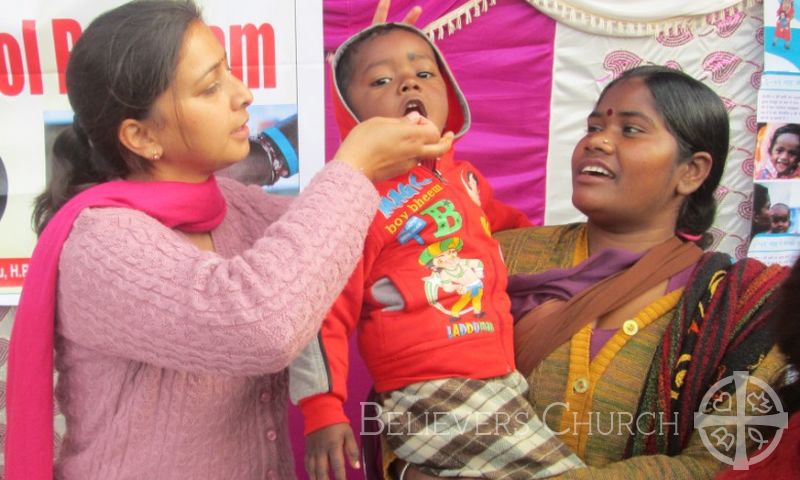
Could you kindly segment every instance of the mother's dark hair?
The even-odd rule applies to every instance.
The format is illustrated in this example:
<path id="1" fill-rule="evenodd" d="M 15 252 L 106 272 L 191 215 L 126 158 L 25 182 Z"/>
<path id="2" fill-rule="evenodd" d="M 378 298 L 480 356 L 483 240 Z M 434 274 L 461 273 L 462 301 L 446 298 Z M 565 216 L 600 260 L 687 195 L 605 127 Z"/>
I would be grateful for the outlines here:
<path id="1" fill-rule="evenodd" d="M 716 93 L 703 83 L 680 71 L 662 66 L 641 66 L 626 71 L 605 87 L 599 99 L 614 85 L 633 78 L 641 78 L 649 90 L 658 111 L 678 143 L 680 161 L 687 161 L 694 153 L 706 152 L 712 156 L 712 165 L 708 176 L 701 186 L 685 200 L 680 210 L 675 231 L 703 237 L 697 243 L 704 248 L 711 242 L 706 233 L 712 224 L 716 213 L 714 193 L 720 182 L 729 150 L 729 118 L 723 102 Z"/>
<path id="2" fill-rule="evenodd" d="M 71 52 L 66 71 L 66 81 L 69 101 L 75 115 L 72 127 L 63 131 L 54 141 L 50 179 L 44 192 L 36 198 L 33 219 L 34 227 L 39 234 L 55 212 L 73 196 L 92 185 L 148 170 L 150 163 L 124 147 L 119 141 L 118 130 L 123 120 L 147 118 L 156 99 L 166 91 L 174 77 L 184 36 L 190 24 L 201 19 L 199 10 L 192 0 L 136 0 L 99 15 L 83 32 Z"/>

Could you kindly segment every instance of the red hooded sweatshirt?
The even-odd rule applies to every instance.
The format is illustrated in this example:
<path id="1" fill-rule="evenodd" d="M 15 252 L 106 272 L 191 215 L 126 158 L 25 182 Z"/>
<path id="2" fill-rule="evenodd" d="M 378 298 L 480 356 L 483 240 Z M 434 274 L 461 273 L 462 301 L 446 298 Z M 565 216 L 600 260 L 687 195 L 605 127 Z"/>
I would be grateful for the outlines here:
<path id="1" fill-rule="evenodd" d="M 382 199 L 367 236 L 363 258 L 325 320 L 316 341 L 290 366 L 290 394 L 304 414 L 306 434 L 326 426 L 348 421 L 342 406 L 345 399 L 348 364 L 348 336 L 357 328 L 359 349 L 379 393 L 396 389 L 418 382 L 449 377 L 489 378 L 506 375 L 514 369 L 511 304 L 506 293 L 507 272 L 492 232 L 531 225 L 523 213 L 494 199 L 488 181 L 469 163 L 455 160 L 452 149 L 430 165 L 418 166 L 405 174 L 376 184 Z M 392 24 L 426 39 L 433 49 L 448 90 L 449 115 L 445 129 L 462 136 L 470 125 L 469 107 L 439 51 L 421 31 L 404 24 Z M 343 138 L 358 123 L 334 79 L 334 109 Z M 338 49 L 333 64 L 334 73 L 343 52 L 361 37 L 382 26 L 377 24 L 353 36 Z"/>

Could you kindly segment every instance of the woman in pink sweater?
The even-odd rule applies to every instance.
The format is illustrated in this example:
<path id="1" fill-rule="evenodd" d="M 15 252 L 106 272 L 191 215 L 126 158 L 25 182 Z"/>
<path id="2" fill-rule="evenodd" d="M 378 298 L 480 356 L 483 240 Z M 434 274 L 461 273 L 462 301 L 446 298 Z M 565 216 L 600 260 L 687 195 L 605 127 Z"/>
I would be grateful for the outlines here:
<path id="1" fill-rule="evenodd" d="M 315 334 L 324 315 L 357 262 L 379 199 L 371 181 L 392 177 L 412 167 L 418 157 L 435 157 L 449 150 L 451 139 L 420 117 L 367 121 L 352 132 L 331 161 L 297 198 L 275 197 L 226 179 L 215 180 L 214 171 L 244 159 L 249 150 L 246 108 L 253 96 L 227 66 L 225 52 L 190 1 L 151 0 L 128 3 L 95 18 L 76 43 L 65 75 L 75 123 L 55 140 L 51 182 L 37 201 L 33 220 L 40 235 L 23 290 L 11 340 L 7 396 L 6 479 L 222 479 L 294 478 L 285 414 L 286 378 L 284 368 Z M 59 378 L 55 392 L 68 429 L 53 467 L 53 349 Z"/>

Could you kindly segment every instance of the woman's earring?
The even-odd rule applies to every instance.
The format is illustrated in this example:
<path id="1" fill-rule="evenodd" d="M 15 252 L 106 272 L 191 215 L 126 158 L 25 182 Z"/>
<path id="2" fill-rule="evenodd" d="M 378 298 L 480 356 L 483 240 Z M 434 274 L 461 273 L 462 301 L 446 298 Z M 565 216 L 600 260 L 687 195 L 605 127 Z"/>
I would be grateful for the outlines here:
<path id="1" fill-rule="evenodd" d="M 154 150 L 152 154 L 152 159 L 155 160 L 159 160 L 161 156 L 158 152 L 157 150 Z"/>

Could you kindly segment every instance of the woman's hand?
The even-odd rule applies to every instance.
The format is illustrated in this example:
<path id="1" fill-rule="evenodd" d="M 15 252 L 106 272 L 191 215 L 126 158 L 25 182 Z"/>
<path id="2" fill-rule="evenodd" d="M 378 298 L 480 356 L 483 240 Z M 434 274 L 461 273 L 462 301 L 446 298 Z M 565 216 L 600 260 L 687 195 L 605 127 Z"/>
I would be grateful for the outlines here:
<path id="1" fill-rule="evenodd" d="M 406 172 L 415 166 L 420 159 L 435 158 L 444 154 L 450 149 L 454 136 L 452 132 L 447 132 L 442 137 L 434 124 L 416 112 L 412 112 L 405 116 L 397 118 L 373 117 L 355 126 L 341 144 L 334 158 L 349 164 L 363 172 L 367 177 L 374 181 L 386 180 Z"/>
<path id="2" fill-rule="evenodd" d="M 385 23 L 388 17 L 388 12 L 391 4 L 391 0 L 379 0 L 372 21 L 372 25 L 381 23 Z M 412 8 L 406 15 L 401 22 L 411 25 L 414 25 L 419 18 L 422 11 L 421 7 L 417 5 Z"/>

